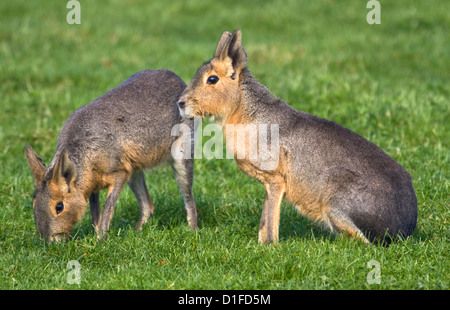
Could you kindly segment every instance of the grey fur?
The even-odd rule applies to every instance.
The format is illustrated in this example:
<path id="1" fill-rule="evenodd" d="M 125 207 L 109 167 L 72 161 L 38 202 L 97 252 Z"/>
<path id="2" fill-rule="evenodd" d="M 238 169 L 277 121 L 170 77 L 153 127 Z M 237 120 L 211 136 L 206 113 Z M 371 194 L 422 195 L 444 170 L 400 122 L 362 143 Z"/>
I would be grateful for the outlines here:
<path id="1" fill-rule="evenodd" d="M 415 227 L 417 218 L 417 202 L 410 175 L 404 168 L 377 146 L 359 135 L 333 122 L 295 110 L 283 101 L 274 97 L 265 87 L 258 82 L 246 71 L 243 78 L 242 89 L 249 104 L 245 107 L 249 114 L 254 115 L 254 123 L 279 124 L 280 150 L 288 159 L 288 169 L 292 177 L 290 183 L 307 184 L 312 192 L 318 193 L 316 199 L 326 201 L 330 204 L 331 208 L 327 223 L 331 229 L 339 231 L 332 222 L 334 218 L 346 219 L 349 225 L 353 225 L 371 241 L 383 240 L 389 243 L 391 239 L 400 236 L 406 237 L 411 235 Z M 389 238 L 384 238 L 387 232 Z"/>
<path id="2" fill-rule="evenodd" d="M 188 119 L 196 116 L 211 115 L 218 119 L 223 126 L 236 123 L 275 125 L 279 125 L 279 165 L 272 172 L 262 168 L 264 155 L 255 161 L 243 160 L 235 157 L 239 168 L 249 175 L 256 178 L 264 184 L 267 192 L 260 224 L 259 242 L 276 242 L 278 238 L 278 230 L 281 198 L 286 198 L 303 214 L 316 221 L 324 222 L 332 231 L 345 232 L 366 241 L 389 243 L 401 237 L 408 237 L 414 232 L 417 219 L 417 201 L 410 175 L 404 168 L 377 146 L 355 133 L 333 122 L 295 110 L 282 100 L 274 97 L 266 87 L 254 79 L 247 67 L 247 56 L 241 42 L 241 31 L 235 31 L 232 35 L 227 32 L 223 33 L 216 50 L 215 57 L 200 67 L 190 83 L 180 96 L 179 105 L 181 114 Z M 209 74 L 218 76 L 218 82 L 208 86 Z"/>
<path id="3" fill-rule="evenodd" d="M 179 137 L 170 135 L 172 127 L 183 122 L 193 129 L 193 122 L 184 120 L 180 116 L 176 104 L 176 99 L 186 85 L 176 74 L 166 70 L 143 70 L 134 75 L 120 85 L 89 104 L 76 110 L 65 123 L 58 138 L 56 153 L 42 179 L 37 183 L 35 193 L 35 217 L 38 228 L 42 236 L 50 240 L 62 233 L 67 237 L 68 229 L 57 228 L 58 218 L 51 214 L 49 183 L 54 177 L 54 169 L 65 151 L 76 168 L 75 189 L 82 192 L 85 200 L 89 197 L 90 207 L 94 225 L 100 238 L 106 235 L 117 199 L 124 185 L 128 182 L 140 206 L 141 216 L 137 226 L 139 230 L 153 212 L 153 206 L 145 184 L 143 170 L 167 161 L 172 164 L 181 191 L 183 195 L 191 227 L 196 228 L 197 222 L 197 214 L 192 190 L 193 168 L 193 159 L 173 160 L 171 154 L 171 146 Z M 98 191 L 108 187 L 109 192 L 102 215 L 100 209 Z M 33 171 L 33 159 L 31 147 L 27 147 L 27 156 Z M 75 209 L 85 208 L 81 202 Z M 73 222 L 70 227 L 77 221 L 76 216 L 72 216 Z M 68 213 L 72 208 L 66 208 Z M 193 144 L 191 148 L 193 155 Z"/>

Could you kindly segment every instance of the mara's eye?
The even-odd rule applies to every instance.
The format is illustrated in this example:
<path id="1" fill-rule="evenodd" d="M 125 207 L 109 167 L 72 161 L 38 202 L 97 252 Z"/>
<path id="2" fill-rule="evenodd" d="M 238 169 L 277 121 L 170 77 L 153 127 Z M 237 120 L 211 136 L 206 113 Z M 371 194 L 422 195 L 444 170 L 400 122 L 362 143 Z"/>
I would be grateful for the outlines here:
<path id="1" fill-rule="evenodd" d="M 215 75 L 211 75 L 213 76 L 209 76 L 207 80 L 207 84 L 216 84 L 219 80 L 219 78 Z"/>
<path id="2" fill-rule="evenodd" d="M 61 213 L 64 209 L 64 206 L 62 202 L 60 202 L 56 205 L 55 210 L 57 215 Z"/>

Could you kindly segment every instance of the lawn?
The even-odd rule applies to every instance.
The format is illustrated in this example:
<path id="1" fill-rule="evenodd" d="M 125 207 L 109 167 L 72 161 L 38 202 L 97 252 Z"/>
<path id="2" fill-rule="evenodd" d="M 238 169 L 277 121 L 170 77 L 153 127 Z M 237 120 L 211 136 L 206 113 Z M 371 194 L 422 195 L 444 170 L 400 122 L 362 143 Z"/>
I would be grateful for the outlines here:
<path id="1" fill-rule="evenodd" d="M 366 1 L 193 1 L 81 1 L 81 24 L 68 24 L 66 1 L 17 1 L 0 2 L 0 289 L 339 289 L 450 289 L 449 248 L 449 150 L 450 46 L 448 38 L 450 2 L 446 0 L 412 1 L 381 1 L 381 24 L 368 25 Z M 129 187 L 122 192 L 117 205 L 107 242 L 98 242 L 92 231 L 89 211 L 75 228 L 68 242 L 47 245 L 38 237 L 33 216 L 32 200 L 34 185 L 23 151 L 29 143 L 48 164 L 54 154 L 58 133 L 64 122 L 75 109 L 90 102 L 142 69 L 171 69 L 189 83 L 200 65 L 212 56 L 222 30 L 241 29 L 251 71 L 265 85 L 295 108 L 339 123 L 377 144 L 408 170 L 412 176 L 419 207 L 417 228 L 409 239 L 386 248 L 368 245 L 348 238 L 334 236 L 320 226 L 302 217 L 287 203 L 282 204 L 279 245 L 267 246 L 258 244 L 258 229 L 265 193 L 260 183 L 241 173 L 232 159 L 196 159 L 194 189 L 199 215 L 199 230 L 191 231 L 187 225 L 181 196 L 168 164 L 147 172 L 147 184 L 156 208 L 154 216 L 141 232 L 133 229 L 138 217 L 138 207 Z M 71 282 L 76 268 L 67 265 L 72 260 L 79 262 L 78 284 Z"/>

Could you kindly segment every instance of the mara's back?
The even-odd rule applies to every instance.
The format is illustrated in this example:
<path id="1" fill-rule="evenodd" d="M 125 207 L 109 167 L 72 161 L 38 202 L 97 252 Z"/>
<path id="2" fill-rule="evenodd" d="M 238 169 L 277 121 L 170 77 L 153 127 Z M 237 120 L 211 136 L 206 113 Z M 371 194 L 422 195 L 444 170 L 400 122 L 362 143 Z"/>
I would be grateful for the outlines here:
<path id="1" fill-rule="evenodd" d="M 395 238 L 399 235 L 409 236 L 415 227 L 417 214 L 417 203 L 410 176 L 403 168 L 377 146 L 353 132 L 334 123 L 293 109 L 280 99 L 275 98 L 267 88 L 254 79 L 247 67 L 247 56 L 241 41 L 241 31 L 236 30 L 232 34 L 226 31 L 222 33 L 213 58 L 201 66 L 190 83 L 180 96 L 178 103 L 182 115 L 189 118 L 201 115 L 210 115 L 218 118 L 222 125 L 246 124 L 246 128 L 259 128 L 259 156 L 246 158 L 233 145 L 236 161 L 241 170 L 262 182 L 266 190 L 266 197 L 261 218 L 258 240 L 265 243 L 278 242 L 280 209 L 281 202 L 284 197 L 294 204 L 301 213 L 315 220 L 326 223 L 332 230 L 345 233 L 368 242 L 383 237 L 386 232 Z M 240 145 L 240 150 L 251 149 L 250 143 Z M 267 136 L 269 125 L 271 134 L 278 127 L 278 135 Z M 234 145 L 235 133 L 226 137 Z M 270 142 L 271 150 L 267 148 Z"/>
<path id="2" fill-rule="evenodd" d="M 98 160 L 110 163 L 112 167 L 118 165 L 114 161 L 124 160 L 120 157 L 125 153 L 134 169 L 142 169 L 150 163 L 155 164 L 165 160 L 170 153 L 170 145 L 176 137 L 171 136 L 171 128 L 182 121 L 176 105 L 177 97 L 186 86 L 182 79 L 169 70 L 145 70 L 137 73 L 117 87 L 87 105 L 80 108 L 71 115 L 62 128 L 58 140 L 58 150 L 67 149 L 74 161 L 79 161 L 87 157 L 93 160 Z"/>

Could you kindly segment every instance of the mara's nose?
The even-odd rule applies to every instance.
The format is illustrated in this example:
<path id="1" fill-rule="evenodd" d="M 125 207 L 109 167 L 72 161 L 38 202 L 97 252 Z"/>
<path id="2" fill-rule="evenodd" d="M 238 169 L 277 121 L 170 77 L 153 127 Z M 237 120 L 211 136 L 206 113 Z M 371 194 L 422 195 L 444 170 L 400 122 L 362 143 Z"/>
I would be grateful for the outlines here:
<path id="1" fill-rule="evenodd" d="M 183 101 L 178 101 L 178 105 L 180 109 L 183 109 L 185 107 L 186 103 Z"/>

